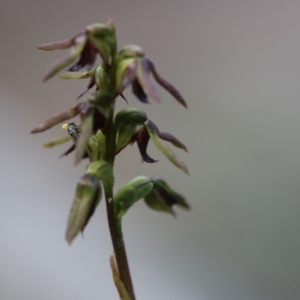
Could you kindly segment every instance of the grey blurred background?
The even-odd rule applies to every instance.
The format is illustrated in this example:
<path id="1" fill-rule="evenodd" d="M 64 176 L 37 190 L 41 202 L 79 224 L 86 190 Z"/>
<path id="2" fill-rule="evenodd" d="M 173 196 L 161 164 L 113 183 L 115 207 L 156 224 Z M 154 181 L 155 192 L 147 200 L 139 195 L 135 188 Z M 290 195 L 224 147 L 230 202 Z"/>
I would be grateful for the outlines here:
<path id="1" fill-rule="evenodd" d="M 68 144 L 51 150 L 43 150 L 40 144 L 63 133 L 60 126 L 33 137 L 28 133 L 49 115 L 74 104 L 76 98 L 88 83 L 84 80 L 71 82 L 54 79 L 44 85 L 40 79 L 50 63 L 61 56 L 62 52 L 39 52 L 36 47 L 40 43 L 71 37 L 90 23 L 106 21 L 107 17 L 114 18 L 120 47 L 132 42 L 143 47 L 162 75 L 179 88 L 189 104 L 189 110 L 182 109 L 166 92 L 159 89 L 164 103 L 142 106 L 130 93 L 126 94 L 131 105 L 145 109 L 152 120 L 163 130 L 173 133 L 186 144 L 190 150 L 188 154 L 175 150 L 189 166 L 191 177 L 187 176 L 171 165 L 154 147 L 150 147 L 149 154 L 160 161 L 155 164 L 141 164 L 137 146 L 127 149 L 116 159 L 117 188 L 134 176 L 141 174 L 162 176 L 187 198 L 192 207 L 190 212 L 177 210 L 178 218 L 152 211 L 141 202 L 135 205 L 124 218 L 124 229 L 126 242 L 136 293 L 138 299 L 187 300 L 300 300 L 300 245 L 299 241 L 300 185 L 300 122 L 299 118 L 300 74 L 300 2 L 296 0 L 224 0 L 148 1 L 2 0 L 0 4 L 0 124 L 1 128 L 0 277 L 0 300 L 39 299 L 47 300 L 68 299 L 118 299 L 110 274 L 108 258 L 112 250 L 103 201 L 85 231 L 84 238 L 78 237 L 70 248 L 64 240 L 66 222 L 76 183 L 85 168 L 85 162 L 73 168 L 73 156 L 58 159 Z M 125 108 L 125 103 L 120 99 L 118 108 Z"/>

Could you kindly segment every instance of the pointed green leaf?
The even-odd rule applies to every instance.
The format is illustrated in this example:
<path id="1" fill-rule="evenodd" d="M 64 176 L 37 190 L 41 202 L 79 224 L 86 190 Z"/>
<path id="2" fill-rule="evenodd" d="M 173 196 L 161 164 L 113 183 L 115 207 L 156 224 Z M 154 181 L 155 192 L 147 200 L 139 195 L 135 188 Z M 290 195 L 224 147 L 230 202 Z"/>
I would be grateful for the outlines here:
<path id="1" fill-rule="evenodd" d="M 119 219 L 124 215 L 131 206 L 139 200 L 147 196 L 151 191 L 153 187 L 153 183 L 148 177 L 144 176 L 139 176 L 132 179 L 128 182 L 122 187 L 120 189 L 116 194 L 114 199 L 115 207 L 116 214 Z"/>
<path id="2" fill-rule="evenodd" d="M 161 101 L 160 97 L 153 83 L 150 78 L 150 73 L 151 75 L 150 69 L 147 58 L 142 58 L 138 60 L 137 71 L 137 78 L 145 93 L 151 98 L 157 102 L 160 103 Z"/>
<path id="3" fill-rule="evenodd" d="M 48 80 L 57 74 L 57 73 L 71 64 L 76 61 L 76 60 L 80 55 L 85 45 L 86 40 L 85 37 L 81 37 L 81 39 L 79 40 L 77 45 L 71 50 L 69 54 L 58 60 L 51 65 L 49 69 L 44 76 L 43 79 L 44 82 Z"/>
<path id="4" fill-rule="evenodd" d="M 130 108 L 126 108 L 118 112 L 115 118 L 115 128 L 118 129 L 123 125 L 126 124 L 124 123 L 132 122 L 138 125 L 138 124 L 142 124 L 147 120 L 147 116 L 145 112 L 137 108 L 133 108 L 131 106 Z"/>
<path id="5" fill-rule="evenodd" d="M 160 140 L 158 134 L 158 130 L 154 123 L 149 120 L 145 121 L 145 125 L 147 129 L 151 139 L 156 146 L 172 163 L 183 171 L 187 174 L 189 174 L 188 170 L 186 166 L 182 160 L 169 148 Z"/>
<path id="6" fill-rule="evenodd" d="M 66 240 L 70 245 L 74 239 L 80 231 L 82 232 L 87 224 L 90 218 L 93 214 L 101 198 L 101 187 L 99 182 L 96 176 L 86 174 L 81 177 L 81 179 L 77 185 L 74 200 L 69 214 L 67 227 L 66 234 Z"/>
<path id="7" fill-rule="evenodd" d="M 57 124 L 67 120 L 78 115 L 79 111 L 78 110 L 78 105 L 76 106 L 71 108 L 60 112 L 53 115 L 47 119 L 46 118 L 45 122 L 35 128 L 30 132 L 32 133 L 37 133 L 42 132 L 52 127 Z"/>
<path id="8" fill-rule="evenodd" d="M 58 145 L 60 145 L 67 142 L 71 140 L 71 136 L 69 135 L 65 135 L 51 140 L 48 142 L 43 144 L 42 146 L 45 148 L 50 148 L 54 147 Z"/>
<path id="9" fill-rule="evenodd" d="M 76 144 L 75 161 L 75 165 L 77 165 L 81 160 L 86 152 L 87 150 L 89 153 L 88 145 L 89 139 L 92 134 L 93 126 L 93 116 L 92 112 L 91 112 L 86 115 L 82 117 L 82 121 L 81 132 L 78 140 Z"/>
<path id="10" fill-rule="evenodd" d="M 99 160 L 90 163 L 86 171 L 86 174 L 88 174 L 96 176 L 99 180 L 103 181 L 113 176 L 113 170 L 111 165 L 105 161 L 101 160 Z"/>

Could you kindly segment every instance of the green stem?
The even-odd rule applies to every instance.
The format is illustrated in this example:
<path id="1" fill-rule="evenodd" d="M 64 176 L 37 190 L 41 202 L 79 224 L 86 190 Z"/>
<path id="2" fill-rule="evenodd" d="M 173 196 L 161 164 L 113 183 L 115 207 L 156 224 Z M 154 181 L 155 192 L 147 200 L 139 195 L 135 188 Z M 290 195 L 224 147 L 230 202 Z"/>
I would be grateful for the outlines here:
<path id="1" fill-rule="evenodd" d="M 114 177 L 112 179 L 104 182 L 105 199 L 106 199 L 107 214 L 110 232 L 116 260 L 120 277 L 131 300 L 135 300 L 134 291 L 129 267 L 127 257 L 125 245 L 122 232 L 121 221 L 117 219 L 114 210 L 113 192 L 114 182 Z M 106 129 L 106 147 L 105 151 L 106 155 L 105 160 L 113 166 L 114 164 L 115 153 L 116 143 L 116 133 L 113 125 L 114 107 L 114 102 L 111 109 L 111 113 L 108 119 Z"/>

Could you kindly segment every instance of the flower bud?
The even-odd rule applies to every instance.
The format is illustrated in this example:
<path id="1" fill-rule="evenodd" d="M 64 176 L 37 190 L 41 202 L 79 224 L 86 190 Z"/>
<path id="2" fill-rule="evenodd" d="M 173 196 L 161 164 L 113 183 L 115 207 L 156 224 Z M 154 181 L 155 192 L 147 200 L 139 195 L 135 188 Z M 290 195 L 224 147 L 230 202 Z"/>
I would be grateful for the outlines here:
<path id="1" fill-rule="evenodd" d="M 94 212 L 101 198 L 101 187 L 97 177 L 93 175 L 85 174 L 81 178 L 76 188 L 75 197 L 69 214 L 67 227 L 66 234 L 66 240 L 70 245 L 74 239 L 80 231 L 83 232 L 83 231 Z"/>

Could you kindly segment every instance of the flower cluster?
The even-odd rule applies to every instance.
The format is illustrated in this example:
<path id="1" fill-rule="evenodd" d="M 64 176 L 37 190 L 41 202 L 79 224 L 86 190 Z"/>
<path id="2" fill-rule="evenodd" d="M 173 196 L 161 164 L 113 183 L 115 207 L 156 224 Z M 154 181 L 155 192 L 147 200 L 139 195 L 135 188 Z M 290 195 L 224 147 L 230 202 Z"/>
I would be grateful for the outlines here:
<path id="1" fill-rule="evenodd" d="M 149 119 L 144 111 L 136 108 L 125 108 L 114 115 L 115 101 L 116 97 L 123 95 L 125 89 L 131 86 L 132 92 L 140 102 L 148 103 L 150 98 L 157 102 L 161 101 L 160 97 L 154 84 L 152 78 L 167 91 L 183 106 L 187 107 L 185 100 L 175 87 L 159 75 L 154 64 L 139 46 L 129 45 L 117 51 L 114 23 L 110 21 L 106 24 L 96 24 L 89 26 L 82 32 L 70 39 L 44 44 L 37 48 L 47 51 L 61 49 L 71 49 L 68 54 L 51 65 L 43 79 L 45 81 L 58 74 L 61 79 L 81 79 L 90 78 L 87 88 L 79 97 L 83 96 L 91 87 L 96 89 L 89 97 L 70 108 L 53 115 L 40 125 L 33 129 L 31 133 L 38 133 L 46 130 L 57 124 L 68 121 L 63 128 L 67 130 L 67 135 L 52 140 L 43 146 L 48 147 L 56 146 L 71 140 L 73 145 L 61 155 L 64 156 L 75 151 L 75 164 L 88 157 L 90 162 L 85 173 L 81 178 L 76 189 L 74 201 L 70 212 L 66 235 L 67 242 L 71 243 L 78 233 L 84 229 L 100 200 L 102 194 L 101 181 L 104 188 L 109 184 L 113 183 L 113 164 L 115 156 L 123 150 L 127 145 L 136 143 L 143 161 L 150 163 L 158 162 L 147 154 L 147 147 L 150 140 L 173 164 L 188 174 L 188 169 L 181 159 L 169 148 L 165 142 L 169 142 L 176 147 L 187 151 L 186 146 L 171 134 L 159 130 L 157 126 Z M 121 219 L 126 212 L 136 201 L 143 199 L 150 208 L 174 214 L 172 206 L 177 205 L 189 209 L 188 205 L 182 196 L 172 190 L 164 180 L 154 177 L 138 176 L 127 183 L 117 192 L 114 198 L 114 213 L 116 219 Z M 69 119 L 80 116 L 81 124 L 77 125 Z M 102 60 L 96 64 L 98 55 Z"/>

